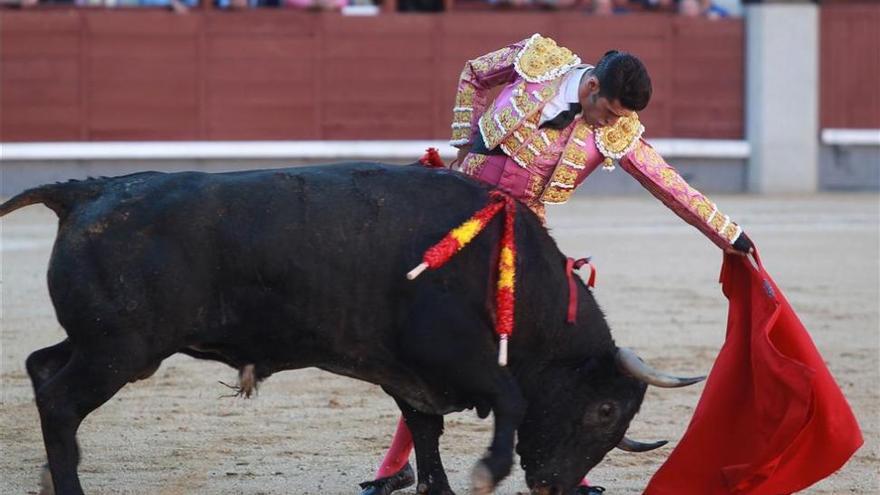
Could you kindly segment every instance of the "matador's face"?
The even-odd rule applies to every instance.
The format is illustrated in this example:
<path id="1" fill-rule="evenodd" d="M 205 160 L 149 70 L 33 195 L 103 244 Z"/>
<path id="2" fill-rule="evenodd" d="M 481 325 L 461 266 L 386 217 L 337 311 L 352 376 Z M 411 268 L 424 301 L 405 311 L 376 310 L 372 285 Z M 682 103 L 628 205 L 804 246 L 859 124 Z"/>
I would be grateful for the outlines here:
<path id="1" fill-rule="evenodd" d="M 580 86 L 578 95 L 580 103 L 582 107 L 582 118 L 589 126 L 599 127 L 610 126 L 615 124 L 619 118 L 629 116 L 633 111 L 624 107 L 617 99 L 610 100 L 603 96 L 599 96 L 600 88 L 598 79 L 593 76 L 588 76 L 586 80 Z"/>

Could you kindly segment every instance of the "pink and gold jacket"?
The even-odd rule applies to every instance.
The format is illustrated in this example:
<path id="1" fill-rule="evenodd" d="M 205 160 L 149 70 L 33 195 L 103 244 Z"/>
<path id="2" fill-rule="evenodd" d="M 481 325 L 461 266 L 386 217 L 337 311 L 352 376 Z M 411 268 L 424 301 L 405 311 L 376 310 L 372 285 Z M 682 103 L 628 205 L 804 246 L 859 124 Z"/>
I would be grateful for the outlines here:
<path id="1" fill-rule="evenodd" d="M 554 40 L 535 34 L 529 38 L 468 62 L 461 74 L 455 101 L 451 144 L 456 147 L 471 144 L 478 132 L 488 150 L 500 148 L 504 155 L 469 154 L 458 167 L 460 171 L 491 184 L 521 200 L 542 217 L 545 204 L 565 203 L 577 187 L 600 165 L 612 171 L 614 160 L 655 196 L 686 221 L 696 227 L 723 249 L 730 248 L 743 230 L 702 194 L 693 188 L 641 137 L 644 129 L 635 113 L 611 126 L 593 129 L 578 117 L 565 129 L 538 128 L 542 109 L 558 92 L 565 73 L 580 64 L 580 59 L 566 48 L 558 46 Z M 490 89 L 503 85 L 501 92 L 490 102 L 487 95 Z"/>

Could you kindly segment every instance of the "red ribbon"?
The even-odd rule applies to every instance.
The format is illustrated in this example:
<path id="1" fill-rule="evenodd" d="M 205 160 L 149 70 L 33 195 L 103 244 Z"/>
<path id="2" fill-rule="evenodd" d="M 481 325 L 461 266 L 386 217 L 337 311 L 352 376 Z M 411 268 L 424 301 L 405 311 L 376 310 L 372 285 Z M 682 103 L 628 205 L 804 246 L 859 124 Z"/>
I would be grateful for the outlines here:
<path id="1" fill-rule="evenodd" d="M 515 287 L 516 281 L 514 272 L 513 287 L 501 289 L 499 282 L 496 297 L 496 334 L 501 335 L 512 335 L 514 324 L 515 294 Z M 515 261 L 516 251 L 514 229 L 516 205 L 512 197 L 502 194 L 493 197 L 503 201 L 505 212 L 504 228 L 501 240 L 501 250 L 507 248 L 512 252 L 514 262 L 512 266 L 505 268 L 499 256 L 498 277 L 502 277 L 506 268 L 515 272 Z"/>
<path id="2" fill-rule="evenodd" d="M 567 258 L 565 271 L 568 279 L 569 291 L 569 299 L 567 321 L 570 325 L 576 323 L 577 305 L 577 288 L 574 276 L 573 271 L 579 269 L 585 265 L 589 266 L 591 270 L 590 276 L 587 282 L 588 287 L 594 288 L 597 269 L 590 262 L 591 257 L 578 259 Z"/>
<path id="3" fill-rule="evenodd" d="M 438 150 L 432 147 L 431 148 L 427 148 L 426 153 L 419 159 L 419 163 L 428 168 L 445 168 L 445 164 L 439 154 Z"/>

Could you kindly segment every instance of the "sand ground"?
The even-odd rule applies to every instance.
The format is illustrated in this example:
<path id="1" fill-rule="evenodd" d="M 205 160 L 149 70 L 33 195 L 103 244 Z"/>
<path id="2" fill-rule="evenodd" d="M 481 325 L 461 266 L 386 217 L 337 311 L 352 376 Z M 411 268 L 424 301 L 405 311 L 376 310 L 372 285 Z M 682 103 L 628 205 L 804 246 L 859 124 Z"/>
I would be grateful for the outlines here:
<path id="1" fill-rule="evenodd" d="M 85 455 L 79 471 L 88 494 L 356 494 L 358 481 L 369 479 L 393 431 L 398 415 L 392 401 L 375 386 L 315 370 L 286 372 L 269 378 L 254 400 L 220 398 L 229 392 L 217 381 L 235 381 L 234 369 L 177 355 L 167 360 L 151 379 L 129 385 L 85 421 L 78 434 Z M 764 262 L 803 320 L 855 410 L 865 433 L 865 445 L 841 471 L 804 492 L 814 494 L 879 494 L 880 374 L 878 367 L 879 204 L 877 194 L 824 194 L 776 197 L 733 196 L 713 198 L 745 227 L 762 251 Z M 684 374 L 707 372 L 723 340 L 727 306 L 717 281 L 722 255 L 708 240 L 649 197 L 577 199 L 550 212 L 550 223 L 563 251 L 573 256 L 593 255 L 599 271 L 595 295 L 605 311 L 619 344 L 633 347 L 655 366 Z M 39 467 L 45 461 L 39 423 L 24 365 L 28 353 L 64 339 L 47 294 L 45 274 L 56 224 L 53 212 L 35 205 L 5 217 L 2 224 L 2 327 L 0 334 L 0 494 L 37 493 Z M 702 389 L 698 386 L 679 390 L 650 390 L 629 434 L 637 439 L 679 439 Z M 488 444 L 491 422 L 466 412 L 448 416 L 442 447 L 453 488 L 466 494 L 470 468 Z M 614 494 L 638 494 L 670 451 L 670 447 L 642 455 L 613 451 L 590 477 Z M 525 488 L 519 469 L 497 491 L 509 495 Z"/>

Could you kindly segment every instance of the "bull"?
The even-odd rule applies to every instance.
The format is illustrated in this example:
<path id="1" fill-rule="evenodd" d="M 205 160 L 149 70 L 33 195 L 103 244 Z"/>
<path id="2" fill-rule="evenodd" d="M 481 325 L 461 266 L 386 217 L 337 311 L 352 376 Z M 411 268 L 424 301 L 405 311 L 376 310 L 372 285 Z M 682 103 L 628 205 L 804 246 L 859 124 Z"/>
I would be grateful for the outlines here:
<path id="1" fill-rule="evenodd" d="M 46 185 L 25 191 L 0 206 L 0 217 L 25 205 L 43 203 L 59 216 L 59 227 L 48 268 L 48 288 L 66 340 L 30 354 L 25 363 L 34 389 L 52 481 L 57 494 L 81 494 L 76 433 L 83 419 L 128 383 L 151 376 L 163 360 L 176 353 L 226 363 L 256 382 L 284 370 L 312 367 L 377 384 L 396 401 L 414 437 L 420 494 L 452 494 L 437 448 L 445 414 L 474 407 L 481 418 L 494 414 L 494 432 L 489 448 L 472 472 L 472 493 L 489 493 L 511 470 L 516 450 L 533 494 L 565 494 L 615 446 L 636 451 L 656 447 L 628 440 L 624 434 L 642 402 L 647 384 L 683 386 L 700 380 L 671 377 L 650 369 L 629 350 L 617 347 L 596 301 L 582 282 L 577 284 L 578 315 L 574 326 L 565 322 L 569 293 L 564 257 L 539 219 L 520 203 L 516 213 L 517 303 L 507 368 L 497 365 L 498 346 L 493 330 L 492 286 L 502 221 L 497 220 L 443 268 L 409 282 L 404 276 L 428 247 L 489 201 L 489 188 L 453 171 L 359 163 L 317 167 L 221 173 L 144 173 Z"/>

